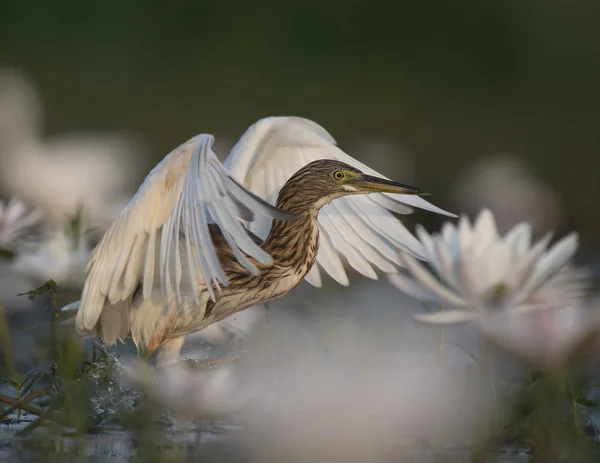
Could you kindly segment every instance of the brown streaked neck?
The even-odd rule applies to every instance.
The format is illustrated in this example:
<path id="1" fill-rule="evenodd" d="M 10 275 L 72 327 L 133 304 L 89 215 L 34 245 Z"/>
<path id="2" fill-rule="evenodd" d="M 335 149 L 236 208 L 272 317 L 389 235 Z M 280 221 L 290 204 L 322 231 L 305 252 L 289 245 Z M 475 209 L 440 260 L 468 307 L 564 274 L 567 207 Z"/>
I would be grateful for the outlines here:
<path id="1" fill-rule="evenodd" d="M 314 261 L 318 247 L 319 233 L 317 218 L 320 207 L 319 195 L 311 194 L 296 194 L 296 190 L 288 182 L 280 192 L 276 205 L 281 210 L 292 213 L 299 217 L 296 221 L 273 220 L 270 232 L 262 247 L 273 256 L 274 262 L 280 265 L 290 265 L 303 269 L 308 266 L 307 272 Z"/>
<path id="2" fill-rule="evenodd" d="M 262 246 L 264 250 L 271 254 L 275 263 L 279 265 L 290 265 L 297 266 L 312 260 L 310 264 L 311 266 L 318 248 L 319 230 L 317 223 L 318 210 L 313 212 L 307 212 L 300 215 L 298 220 L 293 221 L 273 220 L 270 232 Z"/>

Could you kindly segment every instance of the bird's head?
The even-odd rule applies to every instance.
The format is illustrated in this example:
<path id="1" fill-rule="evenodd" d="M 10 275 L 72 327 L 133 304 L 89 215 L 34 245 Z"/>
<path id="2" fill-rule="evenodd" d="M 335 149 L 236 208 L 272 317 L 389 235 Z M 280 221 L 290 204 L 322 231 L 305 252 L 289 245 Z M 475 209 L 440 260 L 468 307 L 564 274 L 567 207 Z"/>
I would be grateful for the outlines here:
<path id="1" fill-rule="evenodd" d="M 317 160 L 308 164 L 294 174 L 286 183 L 280 192 L 277 205 L 284 210 L 295 213 L 310 210 L 317 210 L 335 199 L 346 195 L 376 193 L 389 193 L 419 195 L 426 195 L 427 193 L 417 188 L 382 178 L 365 174 L 360 170 L 343 162 L 334 160 Z"/>

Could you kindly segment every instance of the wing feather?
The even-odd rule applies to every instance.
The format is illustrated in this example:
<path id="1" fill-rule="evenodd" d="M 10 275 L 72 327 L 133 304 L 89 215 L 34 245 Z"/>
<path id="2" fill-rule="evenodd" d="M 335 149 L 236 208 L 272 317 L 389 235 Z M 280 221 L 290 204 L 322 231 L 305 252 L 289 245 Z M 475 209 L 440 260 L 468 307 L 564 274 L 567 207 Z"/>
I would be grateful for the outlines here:
<path id="1" fill-rule="evenodd" d="M 322 278 L 319 271 L 318 265 L 313 265 L 313 266 L 310 271 L 309 271 L 305 277 L 305 280 L 312 285 L 316 287 L 322 287 Z"/>
<path id="2" fill-rule="evenodd" d="M 335 246 L 339 253 L 345 256 L 350 266 L 354 268 L 356 271 L 369 278 L 376 279 L 377 275 L 369 263 L 368 259 L 364 254 L 360 254 L 344 237 L 348 232 L 346 228 L 338 229 L 338 227 L 334 225 L 328 215 L 324 215 L 318 219 L 326 229 L 330 230 L 330 235 Z"/>
<path id="3" fill-rule="evenodd" d="M 332 226 L 343 230 L 343 236 L 348 237 L 352 237 L 349 244 L 355 248 L 363 257 L 366 261 L 370 262 L 384 271 L 393 272 L 393 266 L 382 256 L 388 254 L 394 254 L 396 251 L 368 229 L 363 222 L 357 220 L 354 212 L 343 203 L 338 202 L 330 204 L 333 214 L 324 214 L 331 219 Z"/>
<path id="4" fill-rule="evenodd" d="M 366 196 L 351 196 L 340 198 L 323 208 L 319 215 L 319 223 L 325 237 L 321 239 L 316 263 L 305 278 L 310 284 L 321 286 L 321 269 L 342 284 L 346 284 L 347 276 L 338 263 L 340 257 L 344 257 L 352 267 L 369 278 L 377 278 L 372 265 L 389 274 L 396 271 L 395 265 L 402 265 L 399 251 L 407 251 L 420 259 L 425 255 L 422 245 L 392 213 L 407 214 L 418 208 L 453 217 L 455 215 L 441 209 L 418 196 L 393 194 L 373 194 Z M 314 122 L 300 117 L 271 117 L 260 120 L 248 129 L 235 146 L 224 164 L 233 177 L 250 190 L 263 197 L 271 204 L 275 204 L 278 193 L 288 179 L 297 171 L 308 163 L 318 159 L 336 159 L 351 165 L 371 175 L 387 178 L 353 158 L 338 148 L 334 139 L 325 129 Z M 250 229 L 261 238 L 265 239 L 270 228 L 270 220 L 260 219 L 250 225 Z"/>
<path id="5" fill-rule="evenodd" d="M 213 135 L 201 134 L 184 143 L 169 154 L 151 171 L 138 191 L 107 232 L 95 250 L 88 266 L 88 273 L 77 318 L 77 329 L 88 331 L 94 328 L 107 302 L 112 306 L 130 298 L 141 283 L 143 298 L 150 299 L 154 288 L 159 286 L 168 300 L 180 300 L 184 267 L 189 273 L 189 286 L 185 291 L 191 291 L 198 304 L 200 289 L 206 287 L 214 301 L 214 289 L 228 284 L 228 279 L 218 259 L 208 226 L 212 221 L 218 225 L 239 262 L 255 274 L 258 270 L 247 256 L 265 264 L 271 263 L 271 257 L 250 237 L 241 220 L 256 217 L 294 219 L 292 215 L 283 212 L 259 198 L 231 177 L 212 151 Z"/>
<path id="6" fill-rule="evenodd" d="M 332 244 L 328 231 L 319 223 L 320 231 L 320 241 L 318 254 L 321 258 L 319 262 L 325 271 L 340 284 L 344 286 L 348 286 L 349 282 L 348 278 L 339 255 L 335 250 Z"/>

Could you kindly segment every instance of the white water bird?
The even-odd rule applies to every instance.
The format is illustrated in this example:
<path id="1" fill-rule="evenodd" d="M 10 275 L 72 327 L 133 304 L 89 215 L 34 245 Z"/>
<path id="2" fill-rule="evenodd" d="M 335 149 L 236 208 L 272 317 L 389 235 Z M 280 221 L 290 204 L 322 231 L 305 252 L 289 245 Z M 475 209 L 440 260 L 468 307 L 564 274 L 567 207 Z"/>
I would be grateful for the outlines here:
<path id="1" fill-rule="evenodd" d="M 275 299 L 287 293 L 305 279 L 315 286 L 320 286 L 323 271 L 343 285 L 349 284 L 342 258 L 361 274 L 371 278 L 378 278 L 373 266 L 387 273 L 395 272 L 403 250 L 422 258 L 425 254 L 421 244 L 391 213 L 410 213 L 412 206 L 452 216 L 421 198 L 422 191 L 387 179 L 342 151 L 328 132 L 313 121 L 297 117 L 271 117 L 260 120 L 249 128 L 234 147 L 223 166 L 212 151 L 213 137 L 205 134 L 196 136 L 173 151 L 152 170 L 135 196 L 107 232 L 93 253 L 77 317 L 79 331 L 101 333 L 105 343 L 111 344 L 131 334 L 135 344 L 150 353 L 161 346 L 158 360 L 161 365 L 178 357 L 186 334 L 197 331 L 249 306 Z"/>

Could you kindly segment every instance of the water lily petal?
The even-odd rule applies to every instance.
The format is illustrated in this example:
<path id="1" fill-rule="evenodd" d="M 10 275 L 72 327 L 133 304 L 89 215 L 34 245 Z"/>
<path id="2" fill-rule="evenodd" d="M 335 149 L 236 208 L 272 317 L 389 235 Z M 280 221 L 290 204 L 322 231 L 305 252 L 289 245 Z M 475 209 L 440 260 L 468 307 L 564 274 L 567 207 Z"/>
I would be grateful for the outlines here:
<path id="1" fill-rule="evenodd" d="M 526 252 L 531 247 L 532 228 L 530 224 L 526 223 L 520 223 L 516 225 L 505 235 L 504 240 L 513 250 L 514 255 L 519 255 Z"/>
<path id="2" fill-rule="evenodd" d="M 507 308 L 505 311 L 509 316 L 514 316 L 527 315 L 531 313 L 536 311 L 546 309 L 544 308 L 550 307 L 546 304 L 542 305 L 543 304 L 528 303 L 526 304 L 518 304 Z"/>
<path id="3" fill-rule="evenodd" d="M 462 216 L 459 221 L 459 233 L 460 245 L 462 249 L 466 249 L 470 245 L 472 238 L 473 232 L 472 234 L 472 229 L 470 221 L 467 216 Z"/>
<path id="4" fill-rule="evenodd" d="M 400 273 L 396 273 L 394 274 L 389 274 L 387 277 L 391 284 L 406 294 L 414 298 L 424 302 L 440 303 L 441 299 L 410 278 Z"/>
<path id="5" fill-rule="evenodd" d="M 76 301 L 71 303 L 70 303 L 60 309 L 61 312 L 64 312 L 74 310 L 79 310 L 80 306 L 80 301 Z"/>
<path id="6" fill-rule="evenodd" d="M 486 337 L 512 355 L 520 359 L 545 368 L 554 368 L 564 366 L 573 355 L 577 355 L 580 347 L 592 340 L 600 330 L 600 320 L 591 312 L 580 306 L 575 305 L 555 307 L 550 310 L 529 305 L 502 312 L 486 315 L 480 319 L 481 326 Z"/>
<path id="7" fill-rule="evenodd" d="M 433 266 L 436 271 L 439 272 L 443 271 L 443 267 L 441 265 L 439 261 L 434 242 L 430 234 L 426 231 L 424 227 L 419 224 L 415 228 L 416 233 L 424 248 L 428 258 L 429 263 Z"/>
<path id="8" fill-rule="evenodd" d="M 444 227 L 443 232 L 443 238 L 438 238 L 435 242 L 439 245 L 435 248 L 438 250 L 438 256 L 439 254 L 439 247 L 443 246 L 447 251 L 447 253 L 454 257 L 460 254 L 462 248 L 458 229 L 452 223 L 450 227 Z"/>
<path id="9" fill-rule="evenodd" d="M 435 243 L 435 249 L 439 258 L 439 263 L 441 268 L 439 272 L 441 279 L 454 288 L 460 290 L 460 285 L 455 270 L 455 261 L 454 256 L 448 248 L 441 242 L 439 241 Z"/>
<path id="10" fill-rule="evenodd" d="M 531 278 L 522 290 L 530 293 L 534 291 L 546 280 L 557 272 L 567 264 L 576 251 L 578 246 L 578 234 L 573 232 L 560 240 L 543 256 L 539 260 L 534 270 Z"/>
<path id="11" fill-rule="evenodd" d="M 532 249 L 520 257 L 518 257 L 516 262 L 512 269 L 509 269 L 509 273 L 505 277 L 506 282 L 513 292 L 513 299 L 515 304 L 520 304 L 524 299 L 528 297 L 530 293 L 525 290 L 529 280 L 531 277 L 540 257 L 546 250 L 552 236 L 549 232 L 545 237 L 538 241 Z"/>
<path id="12" fill-rule="evenodd" d="M 457 231 L 453 223 L 445 222 L 442 226 L 441 234 L 443 239 L 452 247 L 454 247 L 455 240 L 457 237 Z"/>
<path id="13" fill-rule="evenodd" d="M 482 315 L 474 311 L 460 310 L 444 310 L 432 313 L 420 314 L 416 314 L 413 319 L 424 323 L 440 325 L 451 325 L 463 323 L 479 318 Z"/>
<path id="14" fill-rule="evenodd" d="M 500 240 L 492 243 L 485 249 L 481 258 L 482 269 L 480 277 L 484 281 L 483 288 L 488 289 L 492 284 L 503 283 L 503 278 L 508 272 L 512 263 L 512 253 L 510 247 L 506 242 Z"/>
<path id="15" fill-rule="evenodd" d="M 472 250 L 467 249 L 462 252 L 457 261 L 456 266 L 459 279 L 458 280 L 463 294 L 472 306 L 479 303 L 479 296 L 484 292 L 486 283 L 485 272 L 481 260 L 476 256 Z"/>
<path id="16" fill-rule="evenodd" d="M 475 249 L 479 252 L 493 242 L 499 239 L 499 235 L 495 220 L 493 215 L 489 209 L 484 209 L 479 215 L 474 224 L 474 233 L 476 237 L 472 243 Z"/>
<path id="17" fill-rule="evenodd" d="M 401 258 L 406 267 L 417 281 L 426 289 L 453 305 L 462 307 L 466 306 L 466 302 L 452 291 L 445 287 L 437 280 L 413 257 L 407 253 L 403 253 Z"/>
<path id="18" fill-rule="evenodd" d="M 590 274 L 579 269 L 576 270 L 570 267 L 564 267 L 558 271 L 555 275 L 544 281 L 533 293 L 529 293 L 526 302 L 538 306 L 547 308 L 552 307 L 560 307 L 580 302 L 584 300 L 586 296 L 590 292 L 591 286 Z"/>

